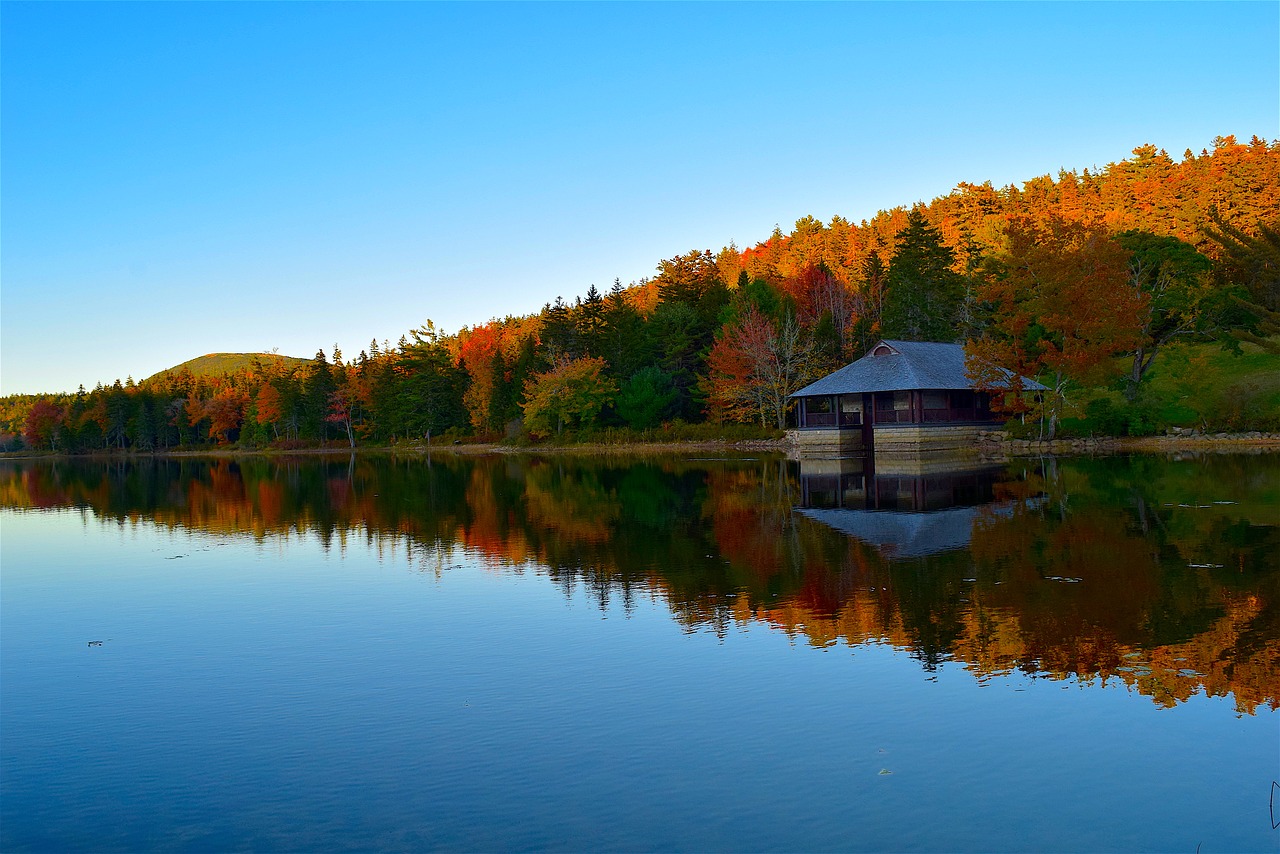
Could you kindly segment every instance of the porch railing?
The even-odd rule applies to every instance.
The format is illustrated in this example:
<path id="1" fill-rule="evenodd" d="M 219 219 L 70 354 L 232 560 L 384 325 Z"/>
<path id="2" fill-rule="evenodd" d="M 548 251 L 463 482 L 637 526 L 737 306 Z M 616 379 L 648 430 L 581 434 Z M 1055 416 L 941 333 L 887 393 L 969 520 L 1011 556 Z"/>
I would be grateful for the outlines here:
<path id="1" fill-rule="evenodd" d="M 806 412 L 805 417 L 806 427 L 833 427 L 838 425 L 842 427 L 856 427 L 862 424 L 861 413 L 857 412 L 826 413 Z"/>

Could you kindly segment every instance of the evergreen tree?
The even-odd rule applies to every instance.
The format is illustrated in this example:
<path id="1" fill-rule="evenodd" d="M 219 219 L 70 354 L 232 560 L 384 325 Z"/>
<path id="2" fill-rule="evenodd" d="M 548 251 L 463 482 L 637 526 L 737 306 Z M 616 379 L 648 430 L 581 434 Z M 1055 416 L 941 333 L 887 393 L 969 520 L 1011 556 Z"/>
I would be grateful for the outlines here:
<path id="1" fill-rule="evenodd" d="M 863 261 L 860 269 L 861 280 L 854 311 L 856 319 L 853 333 L 855 356 L 867 352 L 875 342 L 882 337 L 884 302 L 888 272 L 878 252 L 872 249 Z"/>
<path id="2" fill-rule="evenodd" d="M 593 283 L 589 289 L 586 296 L 575 309 L 575 329 L 580 348 L 583 354 L 590 356 L 601 356 L 604 345 L 604 317 L 605 305 L 602 297 Z"/>
<path id="3" fill-rule="evenodd" d="M 628 301 L 619 281 L 615 280 L 609 295 L 604 301 L 602 316 L 603 325 L 601 350 L 600 354 L 609 362 L 609 374 L 617 381 L 623 381 L 651 362 L 651 351 L 646 334 L 644 320 L 640 314 Z"/>
<path id="4" fill-rule="evenodd" d="M 889 264 L 883 314 L 883 338 L 925 341 L 954 341 L 958 337 L 957 322 L 964 295 L 964 279 L 952 269 L 955 259 L 953 251 L 943 243 L 940 232 L 929 224 L 922 210 L 917 207 L 908 214 L 906 227 L 900 235 L 898 248 Z"/>
<path id="5" fill-rule="evenodd" d="M 569 307 L 565 304 L 562 298 L 557 297 L 555 303 L 545 305 L 543 311 L 542 342 L 548 361 L 554 363 L 561 360 L 576 358 L 579 354 L 578 330 Z"/>
<path id="6" fill-rule="evenodd" d="M 679 398 L 670 377 L 658 367 L 650 365 L 636 372 L 621 388 L 616 400 L 617 415 L 629 425 L 639 430 L 656 426 L 668 415 Z"/>
<path id="7" fill-rule="evenodd" d="M 303 429 L 306 433 L 323 441 L 328 434 L 326 418 L 328 414 L 330 396 L 336 387 L 331 367 L 322 349 L 317 351 L 311 367 L 311 373 L 307 380 L 302 405 L 302 415 Z"/>

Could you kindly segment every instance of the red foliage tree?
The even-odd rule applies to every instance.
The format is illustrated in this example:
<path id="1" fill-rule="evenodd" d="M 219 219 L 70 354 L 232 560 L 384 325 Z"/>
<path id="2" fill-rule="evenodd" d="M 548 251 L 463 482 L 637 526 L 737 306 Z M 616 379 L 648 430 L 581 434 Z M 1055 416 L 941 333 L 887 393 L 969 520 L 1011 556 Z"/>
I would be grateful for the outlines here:
<path id="1" fill-rule="evenodd" d="M 25 420 L 23 428 L 23 438 L 29 446 L 36 449 L 47 447 L 51 450 L 56 450 L 58 428 L 62 425 L 64 417 L 64 409 L 47 398 L 41 398 L 34 403 Z"/>

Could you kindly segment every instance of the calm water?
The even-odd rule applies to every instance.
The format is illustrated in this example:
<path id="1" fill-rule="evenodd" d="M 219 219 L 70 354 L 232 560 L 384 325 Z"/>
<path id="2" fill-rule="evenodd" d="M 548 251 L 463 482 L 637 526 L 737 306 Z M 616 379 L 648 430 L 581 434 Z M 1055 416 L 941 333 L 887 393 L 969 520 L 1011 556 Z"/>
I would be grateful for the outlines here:
<path id="1" fill-rule="evenodd" d="M 557 849 L 564 850 L 1277 851 L 1269 802 L 1280 759 L 1280 455 L 1245 457 L 1080 459 L 929 476 L 761 459 L 619 461 L 515 458 L 0 463 L 0 851 Z"/>

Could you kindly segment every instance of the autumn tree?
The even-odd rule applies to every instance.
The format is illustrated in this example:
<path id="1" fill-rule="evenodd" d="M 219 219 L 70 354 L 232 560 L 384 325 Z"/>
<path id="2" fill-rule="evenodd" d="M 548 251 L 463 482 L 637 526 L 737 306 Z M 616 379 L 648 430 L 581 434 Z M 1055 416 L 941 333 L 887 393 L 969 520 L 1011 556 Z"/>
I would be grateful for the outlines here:
<path id="1" fill-rule="evenodd" d="M 986 326 L 980 337 L 968 343 L 970 371 L 983 386 L 995 390 L 1007 390 L 1007 379 L 996 368 L 1005 368 L 1021 375 L 1038 377 L 1049 387 L 1042 404 L 1049 439 L 1055 436 L 1070 384 L 1094 381 L 1107 372 L 1115 354 L 1133 350 L 1141 337 L 1142 315 L 1150 298 L 1132 285 L 1128 253 L 1101 225 L 1086 225 L 1053 218 L 1040 222 L 1024 217 L 1010 222 L 1005 231 L 1005 248 L 987 260 L 978 296 L 987 312 Z M 1018 399 L 1016 379 L 1012 395 L 1006 396 L 1006 406 Z"/>
<path id="2" fill-rule="evenodd" d="M 260 387 L 255 398 L 255 417 L 259 425 L 270 425 L 276 439 L 280 437 L 279 426 L 283 418 L 283 411 L 280 391 L 268 381 Z"/>
<path id="3" fill-rule="evenodd" d="M 350 384 L 343 383 L 332 391 L 329 398 L 329 411 L 325 418 L 328 423 L 335 424 L 343 428 L 351 448 L 355 449 L 355 437 L 354 426 L 356 415 L 359 405 L 359 398 Z"/>
<path id="4" fill-rule="evenodd" d="M 736 420 L 745 420 L 748 414 L 758 417 L 763 427 L 771 421 L 780 429 L 785 427 L 790 395 L 813 378 L 815 349 L 812 336 L 803 330 L 794 314 L 788 313 L 776 324 L 749 305 L 735 324 L 727 325 L 708 358 L 709 372 L 705 384 L 712 408 Z"/>
<path id="5" fill-rule="evenodd" d="M 500 346 L 501 333 L 496 323 L 489 323 L 465 330 L 458 337 L 459 363 L 466 372 L 468 379 L 463 398 L 472 426 L 479 431 L 485 431 L 493 428 L 490 417 L 496 387 L 502 382 Z M 415 339 L 420 345 L 424 342 L 439 342 L 433 326 L 429 325 L 423 329 L 414 331 Z"/>
<path id="6" fill-rule="evenodd" d="M 46 447 L 50 450 L 57 450 L 57 431 L 63 422 L 64 410 L 50 399 L 42 397 L 34 402 L 25 419 L 22 432 L 24 440 L 31 448 L 38 449 Z"/>
<path id="7" fill-rule="evenodd" d="M 599 357 L 585 357 L 579 359 L 566 361 L 546 372 L 535 374 L 526 382 L 523 409 L 526 429 L 536 435 L 560 434 L 566 426 L 591 426 L 605 406 L 612 402 L 617 386 L 605 375 L 606 363 Z"/>
<path id="8" fill-rule="evenodd" d="M 204 417 L 209 420 L 208 437 L 217 439 L 221 444 L 232 441 L 231 433 L 240 429 L 243 420 L 245 408 L 249 401 L 248 394 L 242 390 L 228 384 L 219 389 L 203 406 Z"/>

